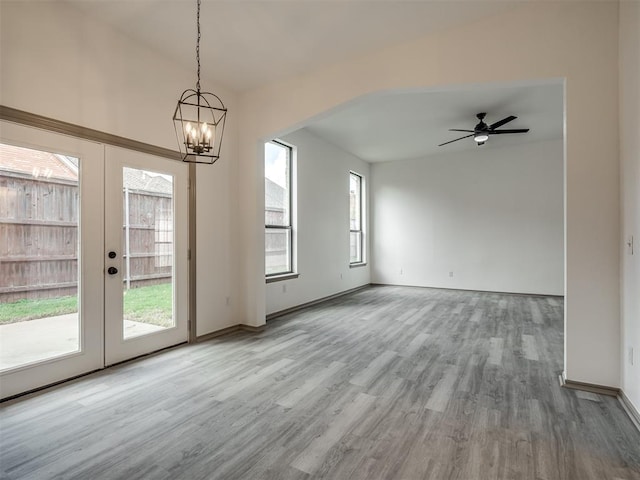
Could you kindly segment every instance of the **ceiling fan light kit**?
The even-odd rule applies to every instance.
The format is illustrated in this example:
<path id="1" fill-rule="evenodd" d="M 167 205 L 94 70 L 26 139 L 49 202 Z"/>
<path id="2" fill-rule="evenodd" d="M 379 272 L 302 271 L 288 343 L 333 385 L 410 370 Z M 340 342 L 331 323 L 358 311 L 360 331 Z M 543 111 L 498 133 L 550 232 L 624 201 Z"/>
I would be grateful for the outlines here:
<path id="1" fill-rule="evenodd" d="M 484 134 L 480 133 L 482 134 L 478 134 L 474 137 L 474 141 L 475 141 L 480 145 L 485 143 L 489 138 L 490 137 L 486 134 Z"/>
<path id="2" fill-rule="evenodd" d="M 463 132 L 468 133 L 468 135 L 443 143 L 438 146 L 446 145 L 463 139 L 472 137 L 478 146 L 482 146 L 487 141 L 491 135 L 504 134 L 525 133 L 529 131 L 529 129 L 511 129 L 495 130 L 499 127 L 516 119 L 516 116 L 510 116 L 506 117 L 501 120 L 490 125 L 487 125 L 484 121 L 486 114 L 484 111 L 476 115 L 480 122 L 475 126 L 473 130 L 453 129 L 449 129 L 449 131 Z"/>

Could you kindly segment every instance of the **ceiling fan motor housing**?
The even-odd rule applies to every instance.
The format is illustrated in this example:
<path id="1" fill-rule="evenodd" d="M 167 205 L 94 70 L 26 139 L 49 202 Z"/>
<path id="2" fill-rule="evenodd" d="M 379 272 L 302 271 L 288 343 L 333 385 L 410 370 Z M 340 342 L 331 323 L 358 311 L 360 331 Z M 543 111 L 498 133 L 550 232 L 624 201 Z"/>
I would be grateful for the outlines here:
<path id="1" fill-rule="evenodd" d="M 488 125 L 483 121 L 486 115 L 486 112 L 481 112 L 476 115 L 477 117 L 480 121 L 474 128 L 476 132 L 489 130 L 488 129 Z"/>

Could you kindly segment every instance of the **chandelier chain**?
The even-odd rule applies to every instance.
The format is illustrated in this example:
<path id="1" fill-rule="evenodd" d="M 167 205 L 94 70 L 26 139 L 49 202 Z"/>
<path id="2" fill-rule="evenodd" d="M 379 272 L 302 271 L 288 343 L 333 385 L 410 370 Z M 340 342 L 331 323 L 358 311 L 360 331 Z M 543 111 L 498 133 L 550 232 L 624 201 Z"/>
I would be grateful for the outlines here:
<path id="1" fill-rule="evenodd" d="M 201 0 L 197 0 L 197 38 L 196 49 L 197 71 L 197 81 L 196 88 L 199 93 L 200 91 L 200 41 L 201 37 L 200 22 L 200 12 Z"/>

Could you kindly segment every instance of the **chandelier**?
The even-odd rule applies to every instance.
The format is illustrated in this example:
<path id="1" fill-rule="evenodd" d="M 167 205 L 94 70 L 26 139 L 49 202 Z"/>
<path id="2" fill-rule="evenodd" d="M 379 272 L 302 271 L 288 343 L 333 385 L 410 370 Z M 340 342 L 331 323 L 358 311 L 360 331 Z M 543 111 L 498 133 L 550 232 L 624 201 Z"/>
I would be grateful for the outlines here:
<path id="1" fill-rule="evenodd" d="M 201 0 L 197 0 L 197 40 L 196 44 L 197 80 L 195 89 L 188 89 L 183 92 L 177 104 L 173 118 L 179 148 L 183 162 L 212 164 L 216 162 L 219 157 L 227 110 L 219 97 L 211 93 L 201 92 L 200 83 L 200 41 L 201 37 L 200 20 L 200 14 Z"/>

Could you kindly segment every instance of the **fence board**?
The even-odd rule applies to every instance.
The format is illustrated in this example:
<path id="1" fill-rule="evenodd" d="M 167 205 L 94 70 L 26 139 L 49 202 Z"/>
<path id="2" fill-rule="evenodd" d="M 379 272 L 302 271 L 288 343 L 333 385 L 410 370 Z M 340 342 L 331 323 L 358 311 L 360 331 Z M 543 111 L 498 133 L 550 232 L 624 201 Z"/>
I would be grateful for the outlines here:
<path id="1" fill-rule="evenodd" d="M 26 298 L 44 298 L 75 294 L 77 290 L 78 270 L 78 241 L 79 193 L 77 185 L 72 182 L 38 178 L 0 171 L 0 303 L 11 302 Z M 173 240 L 172 197 L 165 194 L 135 191 L 129 193 L 129 227 L 131 270 L 131 287 L 168 282 L 171 277 L 172 265 L 171 245 Z M 123 226 L 123 253 L 125 230 Z"/>

